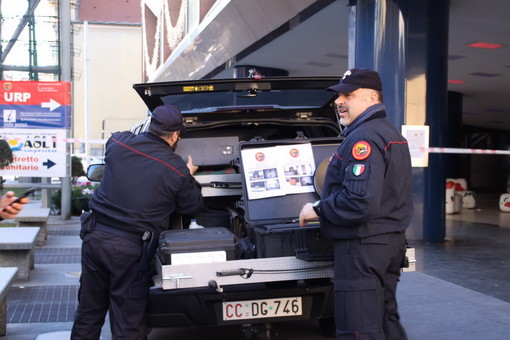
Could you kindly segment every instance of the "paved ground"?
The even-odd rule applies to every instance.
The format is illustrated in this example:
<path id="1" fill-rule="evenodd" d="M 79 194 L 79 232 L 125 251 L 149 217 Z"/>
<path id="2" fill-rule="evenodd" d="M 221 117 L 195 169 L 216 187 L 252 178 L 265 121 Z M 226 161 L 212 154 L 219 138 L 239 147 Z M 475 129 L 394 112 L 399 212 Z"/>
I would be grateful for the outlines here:
<path id="1" fill-rule="evenodd" d="M 472 222 L 473 212 L 469 212 L 471 221 L 466 222 L 456 216 L 447 220 L 447 241 L 443 244 L 415 244 L 418 262 L 417 271 L 403 274 L 398 294 L 402 319 L 411 340 L 479 340 L 494 340 L 507 339 L 510 332 L 510 229 L 484 223 L 481 214 L 494 215 L 496 211 L 482 210 L 476 222 Z M 29 282 L 15 285 L 8 297 L 8 316 L 7 335 L 1 340 L 51 340 L 68 339 L 72 316 L 76 307 L 76 296 L 80 271 L 79 256 L 78 219 L 62 220 L 58 217 L 51 217 L 48 240 L 45 246 L 36 249 L 36 263 Z M 243 339 L 238 327 L 221 329 L 154 329 L 148 340 L 177 339 Z M 275 330 L 279 335 L 274 339 L 324 339 L 314 322 L 300 323 L 287 323 L 275 325 Z M 111 340 L 107 324 L 103 329 L 102 340 Z"/>

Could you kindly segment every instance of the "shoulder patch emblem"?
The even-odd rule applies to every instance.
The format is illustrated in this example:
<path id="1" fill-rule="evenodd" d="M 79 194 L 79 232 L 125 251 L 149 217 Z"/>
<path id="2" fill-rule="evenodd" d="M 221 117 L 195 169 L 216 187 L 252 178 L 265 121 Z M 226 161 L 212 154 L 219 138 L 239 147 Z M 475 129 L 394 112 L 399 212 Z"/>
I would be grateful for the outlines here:
<path id="1" fill-rule="evenodd" d="M 360 141 L 355 143 L 352 149 L 352 156 L 357 160 L 362 160 L 366 159 L 370 156 L 371 152 L 371 147 L 369 143 L 365 141 Z"/>
<path id="2" fill-rule="evenodd" d="M 352 169 L 352 171 L 355 176 L 359 176 L 364 173 L 365 169 L 365 165 L 361 164 L 355 164 Z"/>

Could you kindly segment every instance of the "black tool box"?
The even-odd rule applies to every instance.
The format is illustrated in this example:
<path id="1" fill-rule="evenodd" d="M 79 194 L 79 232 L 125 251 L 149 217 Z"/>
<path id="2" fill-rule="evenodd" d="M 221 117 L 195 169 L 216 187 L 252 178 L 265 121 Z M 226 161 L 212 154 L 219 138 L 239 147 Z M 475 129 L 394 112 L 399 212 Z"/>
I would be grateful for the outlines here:
<path id="1" fill-rule="evenodd" d="M 333 240 L 324 238 L 320 230 L 319 226 L 309 226 L 302 228 L 297 224 L 293 223 L 287 224 L 263 225 L 257 225 L 252 228 L 255 235 L 255 244 L 258 258 L 291 256 L 295 256 L 299 259 L 309 261 L 313 261 L 317 260 L 324 261 L 333 259 Z"/>
<path id="2" fill-rule="evenodd" d="M 248 174 L 243 179 L 244 206 L 247 232 L 251 234 L 251 238 L 255 240 L 256 254 L 257 258 L 295 256 L 300 259 L 308 261 L 323 260 L 333 260 L 333 241 L 324 237 L 321 232 L 319 221 L 313 221 L 305 227 L 299 227 L 299 212 L 305 203 L 314 202 L 320 198 L 316 191 L 284 194 L 279 196 L 253 199 L 249 198 L 249 190 L 253 183 L 252 174 Z M 336 150 L 341 140 L 337 138 L 328 138 L 326 139 L 282 140 L 275 142 L 268 141 L 254 142 L 245 142 L 240 144 L 240 151 L 251 149 L 264 151 L 273 146 L 286 145 L 297 145 L 311 143 L 315 168 L 325 159 L 329 159 Z M 249 162 L 241 152 L 241 162 L 243 169 L 243 173 L 251 171 Z"/>
<path id="3" fill-rule="evenodd" d="M 223 227 L 214 227 L 212 228 L 187 229 L 177 230 L 169 230 L 161 232 L 159 238 L 159 244 L 158 255 L 162 264 L 172 264 L 172 255 L 176 254 L 208 252 L 215 251 L 226 251 L 226 260 L 235 260 L 238 247 L 236 236 L 227 228 Z"/>

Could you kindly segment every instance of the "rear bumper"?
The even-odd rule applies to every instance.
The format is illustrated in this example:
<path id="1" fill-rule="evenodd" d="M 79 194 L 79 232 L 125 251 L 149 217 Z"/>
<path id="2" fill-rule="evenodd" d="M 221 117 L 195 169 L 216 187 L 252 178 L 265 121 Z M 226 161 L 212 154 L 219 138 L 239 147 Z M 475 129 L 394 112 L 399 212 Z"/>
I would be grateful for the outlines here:
<path id="1" fill-rule="evenodd" d="M 333 290 L 331 281 L 327 279 L 286 281 L 276 283 L 265 283 L 224 286 L 223 292 L 219 293 L 211 288 L 190 288 L 172 290 L 152 289 L 150 293 L 147 317 L 148 326 L 155 328 L 199 326 L 214 326 L 299 320 L 306 320 L 333 317 Z M 303 313 L 299 316 L 223 321 L 222 302 L 238 301 L 292 297 L 302 296 L 303 306 Z"/>

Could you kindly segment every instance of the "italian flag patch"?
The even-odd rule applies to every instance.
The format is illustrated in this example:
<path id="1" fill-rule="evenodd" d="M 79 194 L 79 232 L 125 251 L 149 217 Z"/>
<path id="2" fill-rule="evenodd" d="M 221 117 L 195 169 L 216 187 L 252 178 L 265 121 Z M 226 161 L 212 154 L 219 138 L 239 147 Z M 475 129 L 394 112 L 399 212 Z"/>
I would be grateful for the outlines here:
<path id="1" fill-rule="evenodd" d="M 365 165 L 361 164 L 355 164 L 352 169 L 353 174 L 356 176 L 360 176 L 365 170 Z"/>

